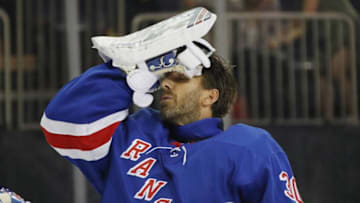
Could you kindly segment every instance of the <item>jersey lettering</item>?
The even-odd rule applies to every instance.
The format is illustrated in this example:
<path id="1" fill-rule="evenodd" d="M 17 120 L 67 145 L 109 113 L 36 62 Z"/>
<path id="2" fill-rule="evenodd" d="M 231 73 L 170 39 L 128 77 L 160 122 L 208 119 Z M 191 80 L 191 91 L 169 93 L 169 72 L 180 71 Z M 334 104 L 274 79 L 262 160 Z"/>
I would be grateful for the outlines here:
<path id="1" fill-rule="evenodd" d="M 147 158 L 135 166 L 128 170 L 127 174 L 130 175 L 142 178 L 146 178 L 149 174 L 149 172 L 154 165 L 156 161 L 156 159 L 152 158 Z"/>
<path id="2" fill-rule="evenodd" d="M 284 171 L 282 171 L 279 176 L 279 177 L 281 181 L 286 181 L 286 186 L 287 190 L 284 190 L 284 194 L 289 198 L 297 203 L 303 203 L 303 202 L 301 198 L 297 187 L 295 178 L 292 176 L 289 180 L 289 178 L 288 174 Z"/>
<path id="3" fill-rule="evenodd" d="M 139 139 L 135 139 L 132 143 L 130 147 L 124 152 L 121 154 L 121 158 L 133 160 L 131 161 L 137 161 L 140 157 L 140 155 L 144 153 L 150 148 L 151 148 L 151 144 Z"/>
<path id="4" fill-rule="evenodd" d="M 156 179 L 150 178 L 145 183 L 142 188 L 138 191 L 134 197 L 134 198 L 139 199 L 144 199 L 144 196 L 146 201 L 151 201 L 155 195 L 159 192 L 161 188 L 165 186 L 168 183 L 165 181 L 160 181 L 162 180 L 157 181 Z"/>
<path id="5" fill-rule="evenodd" d="M 153 203 L 171 203 L 172 201 L 172 199 L 162 198 L 161 198 L 157 200 Z"/>

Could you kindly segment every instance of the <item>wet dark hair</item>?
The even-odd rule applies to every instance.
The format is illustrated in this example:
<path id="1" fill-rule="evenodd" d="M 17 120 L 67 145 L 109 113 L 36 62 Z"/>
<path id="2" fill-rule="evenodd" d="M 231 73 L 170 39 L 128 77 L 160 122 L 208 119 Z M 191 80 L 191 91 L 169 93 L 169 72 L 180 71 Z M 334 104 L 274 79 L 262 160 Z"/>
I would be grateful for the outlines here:
<path id="1" fill-rule="evenodd" d="M 203 68 L 202 73 L 202 84 L 205 89 L 217 89 L 219 92 L 219 97 L 217 101 L 212 105 L 212 111 L 213 117 L 221 117 L 225 116 L 229 112 L 236 97 L 236 83 L 232 73 L 232 67 L 230 64 L 226 63 L 224 59 L 217 55 L 213 54 L 213 55 L 209 57 L 211 64 L 211 68 Z"/>

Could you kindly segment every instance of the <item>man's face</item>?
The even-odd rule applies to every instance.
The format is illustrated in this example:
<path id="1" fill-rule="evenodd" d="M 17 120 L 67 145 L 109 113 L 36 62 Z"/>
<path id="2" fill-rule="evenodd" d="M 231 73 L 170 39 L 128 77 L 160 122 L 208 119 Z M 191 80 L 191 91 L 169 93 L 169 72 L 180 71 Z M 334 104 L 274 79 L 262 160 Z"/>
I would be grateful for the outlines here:
<path id="1" fill-rule="evenodd" d="M 201 94 L 204 89 L 201 83 L 201 76 L 199 77 L 188 78 L 187 76 L 181 73 L 177 72 L 171 72 L 166 74 L 161 81 L 161 89 L 162 91 L 160 99 L 160 109 L 161 115 L 164 119 L 181 125 L 189 123 L 200 119 L 201 98 Z"/>

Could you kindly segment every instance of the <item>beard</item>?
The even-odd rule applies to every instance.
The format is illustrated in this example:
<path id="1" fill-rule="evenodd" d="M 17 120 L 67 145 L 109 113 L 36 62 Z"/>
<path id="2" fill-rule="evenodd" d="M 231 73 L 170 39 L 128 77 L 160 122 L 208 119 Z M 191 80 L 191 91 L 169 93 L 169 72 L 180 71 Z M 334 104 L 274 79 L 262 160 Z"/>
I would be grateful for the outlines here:
<path id="1" fill-rule="evenodd" d="M 169 95 L 172 97 L 169 101 L 161 101 L 160 106 L 160 114 L 163 120 L 174 123 L 179 124 L 185 124 L 193 122 L 199 120 L 200 116 L 200 94 L 198 90 L 193 90 L 181 96 L 181 98 L 174 94 L 170 92 L 162 92 Z"/>

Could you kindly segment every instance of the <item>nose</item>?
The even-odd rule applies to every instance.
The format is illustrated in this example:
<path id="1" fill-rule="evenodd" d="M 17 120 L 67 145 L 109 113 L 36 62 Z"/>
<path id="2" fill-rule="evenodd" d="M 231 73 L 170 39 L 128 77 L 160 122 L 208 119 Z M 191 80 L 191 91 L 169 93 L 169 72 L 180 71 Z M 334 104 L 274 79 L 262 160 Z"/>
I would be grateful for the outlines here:
<path id="1" fill-rule="evenodd" d="M 162 89 L 167 90 L 168 90 L 172 89 L 173 85 L 173 81 L 166 77 L 162 79 L 160 84 Z"/>

